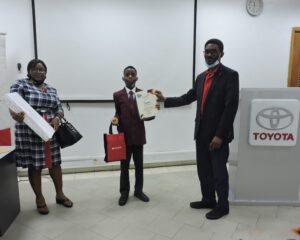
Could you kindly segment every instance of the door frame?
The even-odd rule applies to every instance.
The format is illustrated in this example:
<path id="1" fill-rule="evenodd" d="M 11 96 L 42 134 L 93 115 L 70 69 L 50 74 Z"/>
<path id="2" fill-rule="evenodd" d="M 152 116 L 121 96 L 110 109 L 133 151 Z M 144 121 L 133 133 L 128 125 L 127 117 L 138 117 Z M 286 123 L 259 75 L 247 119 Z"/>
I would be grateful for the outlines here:
<path id="1" fill-rule="evenodd" d="M 295 39 L 296 33 L 299 33 L 300 35 L 300 27 L 293 27 L 292 30 L 291 38 L 290 53 L 289 65 L 288 76 L 288 87 L 292 87 L 293 84 L 292 79 L 293 62 L 294 60 L 294 54 L 295 48 L 294 50 L 295 43 Z"/>

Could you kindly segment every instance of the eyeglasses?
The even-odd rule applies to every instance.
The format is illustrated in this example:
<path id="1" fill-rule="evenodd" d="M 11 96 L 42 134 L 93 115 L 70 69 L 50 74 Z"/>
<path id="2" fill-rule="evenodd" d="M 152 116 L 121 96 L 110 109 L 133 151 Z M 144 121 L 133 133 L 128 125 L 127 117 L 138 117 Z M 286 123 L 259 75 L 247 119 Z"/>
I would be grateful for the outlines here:
<path id="1" fill-rule="evenodd" d="M 202 52 L 206 55 L 210 55 L 208 54 L 214 55 L 218 55 L 218 51 L 214 49 L 212 50 L 205 50 Z"/>
<path id="2" fill-rule="evenodd" d="M 46 70 L 44 69 L 33 69 L 30 71 L 37 73 L 46 73 Z"/>

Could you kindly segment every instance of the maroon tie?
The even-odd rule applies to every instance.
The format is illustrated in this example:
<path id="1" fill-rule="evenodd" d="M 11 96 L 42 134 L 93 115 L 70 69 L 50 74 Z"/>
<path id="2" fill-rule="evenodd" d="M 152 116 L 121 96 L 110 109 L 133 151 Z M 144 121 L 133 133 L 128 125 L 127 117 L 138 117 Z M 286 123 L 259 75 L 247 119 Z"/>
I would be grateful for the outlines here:
<path id="1" fill-rule="evenodd" d="M 134 101 L 135 103 L 133 95 L 134 94 L 133 91 L 129 91 L 129 102 L 132 108 L 133 105 L 134 107 Z"/>
<path id="2" fill-rule="evenodd" d="M 133 91 L 129 91 L 129 104 L 132 111 L 136 114 L 138 114 L 137 106 L 136 102 L 134 98 L 134 93 Z"/>

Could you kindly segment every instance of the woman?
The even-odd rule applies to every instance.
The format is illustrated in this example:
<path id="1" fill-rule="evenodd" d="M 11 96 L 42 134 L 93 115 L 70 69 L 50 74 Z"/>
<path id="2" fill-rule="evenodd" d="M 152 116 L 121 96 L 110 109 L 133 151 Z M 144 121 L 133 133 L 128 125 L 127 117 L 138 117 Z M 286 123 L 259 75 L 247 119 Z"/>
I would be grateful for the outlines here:
<path id="1" fill-rule="evenodd" d="M 62 188 L 62 181 L 61 160 L 60 147 L 55 137 L 55 136 L 47 142 L 45 142 L 37 135 L 23 122 L 24 118 L 24 112 L 18 113 L 10 111 L 11 116 L 16 122 L 15 128 L 16 148 L 15 153 L 16 159 L 16 163 L 18 167 L 28 168 L 28 175 L 31 186 L 36 196 L 36 205 L 37 209 L 40 214 L 48 214 L 49 212 L 45 199 L 42 193 L 41 184 L 41 173 L 42 169 L 48 167 L 50 175 L 53 180 L 56 191 L 56 203 L 69 208 L 73 206 L 73 202 L 64 195 Z M 11 87 L 10 92 L 16 92 L 21 96 L 47 121 L 52 125 L 55 130 L 59 127 L 60 121 L 63 116 L 63 110 L 55 89 L 44 82 L 46 78 L 47 68 L 44 62 L 38 59 L 33 59 L 27 65 L 28 78 L 17 80 Z"/>

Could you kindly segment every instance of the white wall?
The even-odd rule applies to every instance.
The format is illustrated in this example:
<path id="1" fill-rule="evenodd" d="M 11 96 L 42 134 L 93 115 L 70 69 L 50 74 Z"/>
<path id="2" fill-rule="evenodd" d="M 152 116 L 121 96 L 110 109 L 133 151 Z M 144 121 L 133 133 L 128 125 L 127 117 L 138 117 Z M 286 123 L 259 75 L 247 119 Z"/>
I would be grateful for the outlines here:
<path id="1" fill-rule="evenodd" d="M 2 97 L 3 93 L 9 91 L 9 87 L 13 81 L 17 78 L 23 77 L 27 73 L 26 68 L 28 61 L 34 57 L 33 34 L 32 25 L 31 2 L 30 0 L 0 0 L 0 33 L 6 33 L 6 57 L 7 55 L 6 64 L 5 75 L 6 79 L 2 82 L 1 89 L 1 94 L 0 98 Z M 0 128 L 4 128 L 8 127 L 13 124 L 7 110 L 5 104 L 0 100 Z M 17 67 L 17 63 L 21 63 L 23 67 L 22 72 L 18 72 Z"/>
<path id="2" fill-rule="evenodd" d="M 195 104 L 190 106 L 174 109 L 166 109 L 161 111 L 154 121 L 146 122 L 146 127 L 147 143 L 144 148 L 145 158 L 145 162 L 179 161 L 180 160 L 191 160 L 195 159 L 195 148 L 193 139 L 194 117 L 194 112 Z M 88 105 L 80 103 L 70 104 L 72 111 L 67 111 L 64 103 L 66 118 L 81 132 L 84 137 L 80 142 L 73 146 L 62 150 L 63 156 L 65 160 L 65 166 L 96 166 L 105 164 L 103 160 L 104 153 L 103 140 L 103 133 L 107 133 L 111 119 L 115 112 L 113 103 L 97 103 Z M 120 78 L 120 89 L 123 84 Z M 142 79 L 139 85 L 142 86 Z"/>
<path id="3" fill-rule="evenodd" d="M 241 88 L 258 87 L 273 87 L 278 88 L 287 86 L 288 73 L 289 55 L 291 36 L 291 28 L 300 25 L 300 0 L 264 0 L 264 8 L 262 14 L 257 17 L 251 17 L 247 12 L 245 6 L 247 1 L 235 0 L 226 1 L 222 0 L 198 0 L 198 20 L 197 37 L 198 41 L 197 50 L 197 62 L 198 72 L 204 68 L 203 51 L 204 42 L 210 38 L 219 38 L 223 41 L 225 46 L 224 51 L 223 63 L 239 71 Z"/>
<path id="4" fill-rule="evenodd" d="M 287 83 L 291 28 L 298 25 L 300 21 L 300 0 L 264 0 L 264 11 L 260 17 L 250 17 L 245 10 L 245 1 L 237 0 L 198 0 L 197 57 L 197 73 L 205 69 L 202 52 L 205 41 L 213 36 L 222 39 L 225 45 L 225 55 L 222 63 L 239 71 L 241 87 L 286 87 Z M 193 138 L 194 119 L 196 104 L 174 109 L 163 109 L 154 121 L 146 123 L 146 127 L 148 142 L 145 147 L 145 154 L 146 162 L 181 160 L 195 159 L 195 148 Z M 63 158 L 66 166 L 88 166 L 103 165 L 103 133 L 108 131 L 108 127 L 111 117 L 114 113 L 113 103 L 97 104 L 81 104 L 71 104 L 71 111 L 66 111 L 66 116 L 82 133 L 84 137 L 77 145 L 63 150 Z M 0 32 L 7 32 L 7 51 L 9 75 L 14 79 L 26 75 L 26 71 L 19 75 L 16 70 L 16 63 L 20 61 L 25 65 L 33 56 L 33 48 L 30 0 L 0 0 Z M 230 146 L 233 157 L 237 151 L 237 141 Z M 138 86 L 143 87 L 143 79 L 139 79 Z M 120 88 L 123 87 L 120 74 Z M 238 126 L 238 121 L 236 121 L 236 129 Z"/>

